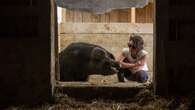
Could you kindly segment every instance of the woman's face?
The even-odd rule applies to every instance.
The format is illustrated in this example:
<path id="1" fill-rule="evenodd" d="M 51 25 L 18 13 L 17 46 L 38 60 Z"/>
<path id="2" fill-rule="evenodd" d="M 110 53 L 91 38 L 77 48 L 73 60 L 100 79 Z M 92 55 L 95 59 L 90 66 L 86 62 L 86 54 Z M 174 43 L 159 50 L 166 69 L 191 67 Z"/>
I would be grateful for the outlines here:
<path id="1" fill-rule="evenodd" d="M 128 43 L 128 46 L 131 51 L 137 51 L 136 47 L 134 47 L 133 42 L 131 39 Z"/>

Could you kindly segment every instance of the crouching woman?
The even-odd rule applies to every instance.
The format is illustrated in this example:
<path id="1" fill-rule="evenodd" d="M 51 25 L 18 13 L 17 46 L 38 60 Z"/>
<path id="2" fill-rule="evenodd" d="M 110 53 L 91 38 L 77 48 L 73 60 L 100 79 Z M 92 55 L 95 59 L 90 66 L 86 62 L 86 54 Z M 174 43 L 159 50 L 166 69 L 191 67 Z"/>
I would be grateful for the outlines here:
<path id="1" fill-rule="evenodd" d="M 142 83 L 146 82 L 148 79 L 148 74 L 147 60 L 147 56 L 148 52 L 144 50 L 144 42 L 141 36 L 137 35 L 131 35 L 127 44 L 128 48 L 123 48 L 122 52 L 120 54 L 119 58 L 117 60 L 120 65 L 119 72 L 117 74 L 119 82 L 123 82 L 125 81 L 124 78 L 128 79 L 126 80 L 136 81 Z"/>

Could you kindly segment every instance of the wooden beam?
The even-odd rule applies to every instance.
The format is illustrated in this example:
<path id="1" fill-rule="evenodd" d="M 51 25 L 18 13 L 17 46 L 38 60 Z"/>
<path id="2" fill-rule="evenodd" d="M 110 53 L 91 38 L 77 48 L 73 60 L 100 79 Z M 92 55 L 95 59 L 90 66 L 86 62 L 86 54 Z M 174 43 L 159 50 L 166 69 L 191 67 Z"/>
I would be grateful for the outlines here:
<path id="1" fill-rule="evenodd" d="M 60 22 L 65 23 L 66 21 L 66 9 L 64 8 L 63 7 L 61 12 L 62 14 L 61 13 L 62 17 L 61 19 L 63 20 Z"/>
<path id="2" fill-rule="evenodd" d="M 132 11 L 131 13 L 131 8 L 129 8 L 128 11 L 128 23 L 131 23 L 131 15 Z"/>
<path id="3" fill-rule="evenodd" d="M 94 87 L 98 88 L 105 87 L 122 88 L 144 88 L 150 85 L 150 83 L 143 83 L 145 84 L 135 82 L 131 82 L 131 81 L 124 83 L 119 83 L 121 82 L 117 83 L 106 84 L 102 83 L 96 84 L 89 82 L 77 82 L 79 81 L 75 82 L 74 81 L 72 82 L 68 82 L 56 81 L 56 87 L 79 87 L 77 88 L 82 87 Z"/>
<path id="4" fill-rule="evenodd" d="M 131 23 L 136 23 L 136 8 L 131 8 Z"/>

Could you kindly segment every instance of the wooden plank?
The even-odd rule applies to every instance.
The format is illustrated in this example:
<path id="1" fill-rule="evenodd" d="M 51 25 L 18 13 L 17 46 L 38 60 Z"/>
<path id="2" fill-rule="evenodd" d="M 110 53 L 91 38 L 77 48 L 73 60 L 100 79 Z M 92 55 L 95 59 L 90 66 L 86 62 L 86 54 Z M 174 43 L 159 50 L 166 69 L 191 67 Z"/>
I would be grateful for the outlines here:
<path id="1" fill-rule="evenodd" d="M 55 91 L 65 94 L 71 97 L 76 97 L 82 99 L 99 99 L 97 98 L 106 99 L 116 99 L 127 100 L 132 98 L 138 93 L 142 90 L 142 92 L 145 88 L 149 87 L 150 84 L 137 83 L 131 82 L 120 83 L 104 84 L 99 84 L 99 85 L 87 82 L 57 82 L 55 87 Z M 124 95 L 119 95 L 119 93 L 121 93 Z"/>
<path id="2" fill-rule="evenodd" d="M 100 15 L 98 15 L 92 14 L 91 17 L 91 22 L 95 23 L 100 22 Z"/>
<path id="3" fill-rule="evenodd" d="M 56 87 L 112 87 L 123 88 L 136 87 L 140 88 L 139 87 L 143 88 L 141 87 L 145 87 L 149 85 L 149 83 L 146 83 L 142 84 L 144 83 L 131 82 L 131 81 L 123 83 L 117 82 L 119 83 L 107 84 L 95 84 L 88 82 L 77 82 L 79 81 L 75 82 L 65 82 L 57 81 L 56 83 Z"/>
<path id="4" fill-rule="evenodd" d="M 131 8 L 129 8 L 128 11 L 128 23 L 131 23 Z"/>
<path id="5" fill-rule="evenodd" d="M 154 12 L 155 14 L 154 9 L 154 4 L 151 3 L 150 6 L 150 15 L 151 19 L 150 17 L 150 23 L 153 23 L 154 21 Z"/>
<path id="6" fill-rule="evenodd" d="M 124 10 L 120 10 L 119 13 L 119 22 L 128 22 L 128 10 L 126 9 Z"/>
<path id="7" fill-rule="evenodd" d="M 74 22 L 74 11 L 72 10 L 68 10 L 67 8 L 66 13 L 66 22 Z"/>
<path id="8" fill-rule="evenodd" d="M 148 18 L 149 11 L 148 13 L 149 9 L 149 5 L 146 6 L 144 12 L 145 10 L 145 23 L 149 22 L 149 16 Z"/>
<path id="9" fill-rule="evenodd" d="M 110 15 L 111 14 L 107 13 L 105 15 L 105 22 L 108 22 L 106 23 L 110 22 Z"/>
<path id="10" fill-rule="evenodd" d="M 136 23 L 145 23 L 145 17 L 144 8 L 137 8 L 136 11 L 136 16 L 137 14 L 136 19 Z"/>
<path id="11" fill-rule="evenodd" d="M 135 23 L 136 21 L 136 8 L 131 8 L 131 23 Z"/>
<path id="12" fill-rule="evenodd" d="M 51 33 L 50 36 L 51 34 L 50 45 L 51 46 L 50 49 L 51 54 L 50 65 L 50 78 L 52 89 L 52 94 L 54 94 L 54 87 L 56 82 L 55 82 L 59 75 L 60 75 L 58 71 L 58 68 L 56 67 L 60 66 L 58 64 L 58 39 L 57 40 L 58 32 L 58 23 L 57 18 L 58 20 L 57 16 L 58 18 L 57 13 L 57 5 L 55 4 L 55 0 L 51 0 L 50 3 L 51 1 L 51 8 L 50 6 L 51 13 L 50 11 L 51 16 L 49 17 L 51 17 L 50 21 L 51 25 L 50 23 L 50 30 L 51 28 L 50 33 Z"/>
<path id="13" fill-rule="evenodd" d="M 71 21 L 70 16 L 70 10 L 67 9 L 66 12 L 66 19 L 65 17 L 66 21 L 66 22 L 70 22 Z"/>
<path id="14" fill-rule="evenodd" d="M 74 12 L 75 11 L 71 10 L 69 12 L 69 19 L 70 21 L 68 22 L 74 22 Z"/>
<path id="15" fill-rule="evenodd" d="M 150 10 L 150 6 L 149 4 L 146 8 L 146 21 L 147 23 L 150 22 L 150 12 L 151 14 Z"/>
<path id="16" fill-rule="evenodd" d="M 113 10 L 115 11 L 112 11 L 108 14 L 110 14 L 110 22 L 118 22 L 119 20 L 119 16 L 118 18 L 119 11 L 117 10 Z"/>
<path id="17" fill-rule="evenodd" d="M 74 11 L 74 22 L 82 22 L 82 12 L 80 11 Z"/>
<path id="18" fill-rule="evenodd" d="M 153 22 L 154 12 L 154 4 L 150 3 L 150 4 L 143 8 L 136 8 L 136 22 L 139 23 L 152 23 Z"/>
<path id="19" fill-rule="evenodd" d="M 105 14 L 100 15 L 100 22 L 103 23 L 110 22 L 110 17 L 109 13 L 105 13 Z"/>
<path id="20" fill-rule="evenodd" d="M 65 23 L 66 21 L 66 9 L 65 8 L 61 8 L 62 12 L 61 11 L 62 15 L 62 21 L 60 22 Z"/>
<path id="21" fill-rule="evenodd" d="M 92 21 L 91 18 L 91 13 L 87 12 L 82 12 L 82 22 L 91 22 Z"/>
<path id="22" fill-rule="evenodd" d="M 138 7 L 136 10 L 136 16 L 137 14 L 136 19 L 136 23 L 139 23 L 139 18 L 140 14 L 139 9 Z"/>
<path id="23" fill-rule="evenodd" d="M 147 8 L 146 12 L 147 10 L 146 14 L 147 12 L 146 18 L 147 16 L 147 21 L 145 22 L 149 23 L 152 22 L 152 14 L 153 12 L 151 2 L 147 7 Z"/>
<path id="24" fill-rule="evenodd" d="M 105 14 L 102 14 L 100 17 L 100 22 L 103 23 L 106 21 L 106 17 Z"/>

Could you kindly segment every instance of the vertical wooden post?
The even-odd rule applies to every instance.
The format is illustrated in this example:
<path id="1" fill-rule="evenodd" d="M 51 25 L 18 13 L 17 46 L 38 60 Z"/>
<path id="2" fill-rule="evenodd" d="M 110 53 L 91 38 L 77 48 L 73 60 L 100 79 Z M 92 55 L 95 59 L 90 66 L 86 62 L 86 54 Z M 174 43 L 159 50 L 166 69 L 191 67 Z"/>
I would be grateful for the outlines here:
<path id="1" fill-rule="evenodd" d="M 135 23 L 136 21 L 136 8 L 132 7 L 134 8 L 131 8 L 131 23 Z"/>
<path id="2" fill-rule="evenodd" d="M 131 8 L 129 8 L 128 11 L 128 23 L 131 23 Z"/>
<path id="3" fill-rule="evenodd" d="M 66 21 L 66 9 L 64 8 L 62 8 L 62 13 L 61 11 L 62 15 L 62 23 L 65 23 Z"/>
<path id="4" fill-rule="evenodd" d="M 61 19 L 60 30 L 59 31 L 58 40 L 59 44 L 58 42 L 59 48 L 59 53 L 61 50 L 60 41 L 60 37 L 63 32 L 64 34 L 64 27 L 66 20 L 66 10 L 67 9 L 63 8 L 61 10 L 61 16 L 62 14 Z"/>

